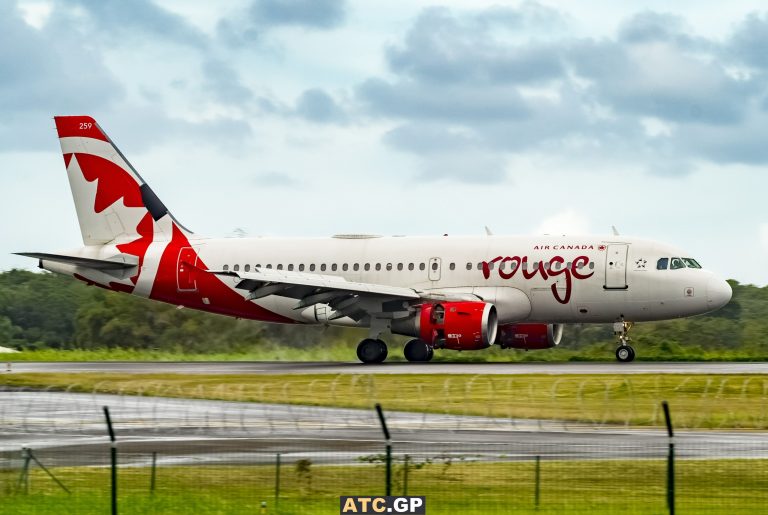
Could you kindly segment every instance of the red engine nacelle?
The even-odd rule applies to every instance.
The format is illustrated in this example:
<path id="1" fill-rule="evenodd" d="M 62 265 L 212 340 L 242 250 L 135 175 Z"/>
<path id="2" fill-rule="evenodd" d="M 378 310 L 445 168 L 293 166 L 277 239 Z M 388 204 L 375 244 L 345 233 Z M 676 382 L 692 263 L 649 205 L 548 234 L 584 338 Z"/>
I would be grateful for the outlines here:
<path id="1" fill-rule="evenodd" d="M 421 307 L 418 317 L 417 336 L 432 346 L 456 350 L 476 350 L 486 348 L 493 344 L 496 339 L 498 324 L 498 319 L 495 306 L 482 302 L 448 302 L 440 304 L 426 304 Z"/>
<path id="2" fill-rule="evenodd" d="M 498 329 L 498 337 L 496 343 L 503 348 L 512 348 L 529 350 L 550 348 L 558 345 L 561 341 L 564 326 L 561 324 L 523 324 L 512 324 L 500 325 Z"/>

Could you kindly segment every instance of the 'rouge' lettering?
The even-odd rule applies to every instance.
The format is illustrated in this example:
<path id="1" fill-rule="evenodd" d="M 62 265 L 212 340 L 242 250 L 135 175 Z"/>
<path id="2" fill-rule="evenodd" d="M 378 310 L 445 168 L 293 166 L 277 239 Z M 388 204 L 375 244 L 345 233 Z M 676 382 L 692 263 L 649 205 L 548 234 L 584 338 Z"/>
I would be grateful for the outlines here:
<path id="1" fill-rule="evenodd" d="M 561 256 L 553 256 L 546 267 L 542 260 L 535 270 L 528 270 L 528 256 L 522 256 L 505 257 L 499 256 L 490 261 L 483 261 L 482 266 L 483 277 L 487 280 L 491 278 L 492 264 L 499 263 L 498 274 L 504 280 L 512 279 L 520 268 L 522 270 L 522 275 L 525 280 L 532 280 L 538 273 L 544 281 L 564 274 L 565 288 L 565 295 L 561 297 L 556 283 L 551 284 L 551 290 L 555 299 L 562 304 L 568 304 L 571 298 L 573 285 L 573 279 L 584 280 L 594 276 L 594 271 L 587 274 L 581 273 L 581 268 L 587 268 L 590 262 L 589 256 L 581 255 L 572 260 L 570 267 L 565 266 L 565 259 Z M 511 262 L 511 267 L 505 265 Z M 511 268 L 508 272 L 504 268 Z"/>

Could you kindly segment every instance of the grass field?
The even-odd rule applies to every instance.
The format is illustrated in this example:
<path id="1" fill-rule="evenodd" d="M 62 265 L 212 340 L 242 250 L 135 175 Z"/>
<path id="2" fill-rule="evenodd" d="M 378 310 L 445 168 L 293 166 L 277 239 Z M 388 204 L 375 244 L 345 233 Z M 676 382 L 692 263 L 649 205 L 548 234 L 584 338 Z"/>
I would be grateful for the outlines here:
<path id="1" fill-rule="evenodd" d="M 27 350 L 17 353 L 0 354 L 0 361 L 222 361 L 356 361 L 356 342 L 332 342 L 327 344 L 298 347 L 268 343 L 253 347 L 245 352 L 217 353 L 213 352 L 197 353 L 177 351 L 125 348 L 83 349 L 60 350 L 56 349 Z M 615 343 L 610 341 L 600 345 L 595 345 L 580 349 L 561 347 L 529 352 L 511 349 L 502 349 L 497 346 L 478 352 L 437 351 L 434 361 L 453 362 L 556 362 L 585 361 L 602 362 L 614 360 Z M 757 349 L 735 349 L 725 348 L 703 349 L 677 346 L 639 345 L 637 361 L 720 361 L 725 362 L 768 361 L 768 353 Z M 401 349 L 408 338 L 394 336 L 388 341 L 390 349 L 388 361 L 404 361 Z"/>
<path id="2" fill-rule="evenodd" d="M 675 426 L 679 428 L 725 428 L 764 429 L 768 427 L 768 377 L 761 375 L 570 375 L 566 376 L 538 375 L 356 375 L 352 374 L 336 375 L 137 375 L 117 376 L 106 374 L 11 374 L 0 375 L 0 384 L 21 387 L 65 389 L 71 391 L 113 393 L 275 403 L 370 408 L 378 401 L 387 409 L 498 417 L 559 419 L 592 424 L 621 424 L 635 426 L 661 426 L 664 422 L 659 403 L 666 399 L 671 405 Z"/>
<path id="3" fill-rule="evenodd" d="M 408 494 L 427 496 L 427 514 L 542 513 L 551 514 L 566 512 L 600 514 L 631 513 L 666 513 L 666 462 L 658 460 L 641 461 L 617 461 L 541 462 L 540 510 L 534 508 L 534 462 L 491 463 L 455 463 L 448 468 L 435 464 L 409 472 Z M 344 466 L 312 466 L 300 475 L 294 466 L 283 466 L 279 510 L 274 510 L 275 472 L 273 465 L 242 466 L 162 467 L 158 470 L 157 489 L 153 496 L 149 491 L 149 468 L 128 468 L 119 470 L 119 492 L 120 514 L 169 513 L 217 514 L 222 513 L 259 513 L 262 500 L 268 503 L 267 513 L 298 514 L 339 513 L 339 495 L 383 495 L 383 467 L 370 465 Z M 705 461 L 677 461 L 677 508 L 682 513 L 742 514 L 763 512 L 768 501 L 768 460 L 709 460 Z M 0 514 L 68 513 L 99 514 L 109 511 L 109 468 L 55 468 L 54 473 L 73 491 L 72 495 L 63 494 L 39 469 L 32 474 L 29 495 L 14 493 L 17 472 L 0 471 Z M 402 470 L 397 470 L 393 495 L 403 494 Z"/>

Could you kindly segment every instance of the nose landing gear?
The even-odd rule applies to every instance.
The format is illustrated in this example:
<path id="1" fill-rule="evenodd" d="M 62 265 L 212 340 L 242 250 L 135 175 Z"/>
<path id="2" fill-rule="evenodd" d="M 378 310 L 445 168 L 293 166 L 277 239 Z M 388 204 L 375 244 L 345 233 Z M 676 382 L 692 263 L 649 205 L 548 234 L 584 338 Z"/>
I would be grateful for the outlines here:
<path id="1" fill-rule="evenodd" d="M 629 344 L 630 339 L 628 335 L 630 329 L 634 326 L 634 322 L 627 322 L 622 319 L 621 321 L 614 323 L 614 335 L 618 337 L 619 345 L 615 352 L 616 358 L 619 362 L 625 363 L 633 361 L 635 358 L 635 351 Z"/>

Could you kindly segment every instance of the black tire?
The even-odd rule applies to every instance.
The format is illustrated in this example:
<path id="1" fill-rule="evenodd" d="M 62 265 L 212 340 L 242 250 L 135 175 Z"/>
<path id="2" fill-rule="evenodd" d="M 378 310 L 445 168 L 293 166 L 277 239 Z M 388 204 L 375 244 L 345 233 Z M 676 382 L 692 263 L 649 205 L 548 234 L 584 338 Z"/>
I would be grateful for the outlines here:
<path id="1" fill-rule="evenodd" d="M 616 357 L 617 361 L 624 363 L 628 363 L 633 361 L 635 357 L 635 351 L 631 346 L 627 345 L 620 345 L 616 350 Z"/>
<path id="2" fill-rule="evenodd" d="M 367 364 L 374 363 L 381 363 L 386 359 L 388 352 L 386 344 L 382 340 L 366 339 L 359 343 L 357 350 L 357 356 L 360 361 Z"/>
<path id="3" fill-rule="evenodd" d="M 431 346 L 429 349 L 429 354 L 426 361 L 428 362 L 431 361 L 434 356 L 434 350 Z"/>
<path id="4" fill-rule="evenodd" d="M 433 354 L 432 348 L 428 346 L 427 343 L 420 339 L 413 339 L 408 341 L 404 347 L 404 357 L 410 362 L 425 362 L 430 360 Z"/>

